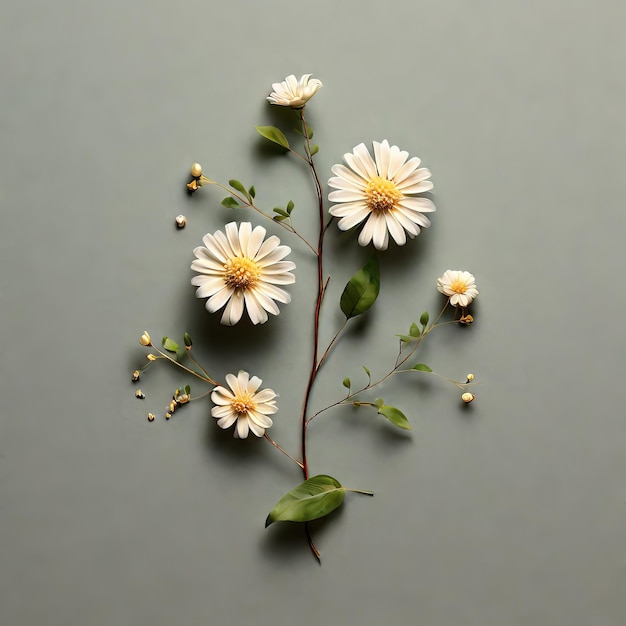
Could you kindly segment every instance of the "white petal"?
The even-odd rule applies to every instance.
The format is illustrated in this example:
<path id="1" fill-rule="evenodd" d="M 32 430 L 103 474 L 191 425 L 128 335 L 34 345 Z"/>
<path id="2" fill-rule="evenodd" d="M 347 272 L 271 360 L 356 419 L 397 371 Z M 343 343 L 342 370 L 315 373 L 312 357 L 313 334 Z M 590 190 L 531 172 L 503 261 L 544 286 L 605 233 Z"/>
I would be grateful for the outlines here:
<path id="1" fill-rule="evenodd" d="M 246 308 L 251 321 L 255 325 L 265 323 L 268 319 L 265 309 L 260 305 L 256 296 L 252 290 L 248 289 L 244 293 Z"/>
<path id="2" fill-rule="evenodd" d="M 262 278 L 263 282 L 267 283 L 284 285 L 293 284 L 295 281 L 295 276 L 289 272 L 277 273 L 264 273 Z"/>
<path id="3" fill-rule="evenodd" d="M 238 380 L 236 376 L 232 374 L 227 374 L 225 377 L 227 383 L 232 390 L 235 396 L 241 396 L 244 390 L 240 389 L 238 382 Z"/>
<path id="4" fill-rule="evenodd" d="M 234 256 L 242 256 L 241 246 L 240 244 L 239 235 L 236 222 L 229 222 L 225 227 L 226 234 L 229 243 L 234 253 Z"/>
<path id="5" fill-rule="evenodd" d="M 417 197 L 404 197 L 399 203 L 401 206 L 424 213 L 427 212 L 433 212 L 437 209 L 434 204 L 431 200 L 427 198 Z"/>
<path id="6" fill-rule="evenodd" d="M 413 237 L 419 234 L 420 229 L 409 216 L 405 212 L 400 209 L 396 209 L 394 212 L 394 216 L 403 228 Z"/>
<path id="7" fill-rule="evenodd" d="M 261 226 L 256 226 L 252 232 L 248 243 L 247 250 L 247 255 L 249 259 L 254 259 L 258 252 L 260 247 L 262 244 L 266 234 L 266 229 Z"/>
<path id="8" fill-rule="evenodd" d="M 368 217 L 371 212 L 367 207 L 364 207 L 352 212 L 348 215 L 339 220 L 338 227 L 342 230 L 348 230 L 353 227 L 360 223 Z"/>
<path id="9" fill-rule="evenodd" d="M 255 394 L 255 393 L 258 389 L 262 383 L 262 381 L 259 377 L 255 376 L 253 376 L 249 378 L 248 385 L 247 389 L 249 394 Z"/>
<path id="10" fill-rule="evenodd" d="M 249 413 L 248 425 L 250 430 L 254 435 L 258 437 L 262 437 L 263 436 L 265 432 L 264 428 L 261 427 L 256 424 L 252 418 L 251 414 Z"/>
<path id="11" fill-rule="evenodd" d="M 249 378 L 249 374 L 241 369 L 238 373 L 237 378 L 238 384 L 240 389 L 246 393 L 249 393 L 248 386 Z"/>
<path id="12" fill-rule="evenodd" d="M 419 166 L 420 162 L 421 162 L 419 158 L 413 157 L 403 164 L 401 168 L 395 173 L 394 178 L 394 182 L 398 185 L 405 181 Z"/>
<path id="13" fill-rule="evenodd" d="M 219 275 L 223 274 L 224 270 L 224 264 L 218 262 L 212 259 L 204 258 L 198 258 L 193 261 L 191 265 L 191 269 L 198 272 L 213 275 Z"/>
<path id="14" fill-rule="evenodd" d="M 230 415 L 234 412 L 231 405 L 224 405 L 222 406 L 216 406 L 211 409 L 211 415 L 216 418 L 222 418 Z"/>
<path id="15" fill-rule="evenodd" d="M 250 222 L 242 222 L 239 227 L 239 232 L 238 239 L 241 250 L 241 256 L 248 256 L 247 252 L 249 245 L 251 235 L 252 231 L 252 226 Z"/>
<path id="16" fill-rule="evenodd" d="M 221 251 L 221 255 L 225 260 L 224 262 L 236 255 L 235 254 L 226 236 L 223 232 L 218 230 L 213 235 L 214 239 L 213 248 L 209 248 L 217 257 L 217 251 Z"/>
<path id="17" fill-rule="evenodd" d="M 352 202 L 362 200 L 360 201 L 365 201 L 365 194 L 360 190 L 341 189 L 330 192 L 328 197 L 331 202 Z"/>
<path id="18" fill-rule="evenodd" d="M 256 263 L 262 268 L 280 261 L 291 252 L 291 248 L 287 246 L 282 245 L 276 247 L 262 258 L 257 258 Z"/>
<path id="19" fill-rule="evenodd" d="M 220 309 L 230 299 L 233 294 L 235 290 L 231 287 L 226 286 L 223 290 L 218 292 L 209 298 L 206 303 L 205 306 L 208 311 L 212 313 Z"/>
<path id="20" fill-rule="evenodd" d="M 268 283 L 263 282 L 259 284 L 259 288 L 257 291 L 255 288 L 255 293 L 260 292 L 269 297 L 282 303 L 286 304 L 291 301 L 291 297 L 288 293 L 283 290 Z"/>
<path id="21" fill-rule="evenodd" d="M 265 428 L 270 428 L 273 424 L 273 420 L 268 416 L 263 414 L 256 411 L 251 411 L 248 413 L 250 420 L 251 424 L 254 423 L 260 427 Z"/>
<path id="22" fill-rule="evenodd" d="M 254 259 L 257 262 L 262 259 L 269 254 L 275 249 L 279 246 L 280 242 L 279 238 L 274 235 L 266 239 L 261 246 L 258 251 Z"/>
<path id="23" fill-rule="evenodd" d="M 196 298 L 208 298 L 226 287 L 223 277 L 197 276 L 192 279 L 192 284 L 198 286 L 196 293 Z"/>
<path id="24" fill-rule="evenodd" d="M 401 185 L 397 185 L 398 190 L 405 194 L 412 194 L 423 193 L 431 190 L 434 186 L 432 181 L 426 180 L 414 184 L 402 183 Z"/>
<path id="25" fill-rule="evenodd" d="M 240 416 L 237 421 L 236 430 L 238 437 L 242 439 L 247 438 L 249 430 L 248 419 L 246 416 Z"/>
<path id="26" fill-rule="evenodd" d="M 390 156 L 388 169 L 386 173 L 387 178 L 390 180 L 396 181 L 396 175 L 403 166 L 409 155 L 409 153 L 405 151 L 401 151 L 397 146 L 392 146 L 390 149 Z"/>
<path id="27" fill-rule="evenodd" d="M 231 391 L 222 386 L 218 386 L 211 392 L 211 399 L 215 404 L 222 405 L 230 404 L 230 402 L 235 398 Z"/>
<path id="28" fill-rule="evenodd" d="M 233 293 L 223 313 L 220 323 L 228 326 L 232 326 L 239 322 L 243 314 L 244 308 L 244 298 L 242 290 L 236 289 Z"/>
<path id="29" fill-rule="evenodd" d="M 217 422 L 218 426 L 223 429 L 227 429 L 231 427 L 235 423 L 237 419 L 237 415 L 233 410 L 230 415 L 219 418 Z"/>
<path id="30" fill-rule="evenodd" d="M 358 210 L 367 209 L 368 213 L 371 210 L 366 207 L 368 206 L 363 201 L 355 202 L 346 203 L 335 205 L 329 210 L 330 214 L 336 217 L 344 217 L 350 215 L 353 211 Z"/>
<path id="31" fill-rule="evenodd" d="M 367 181 L 367 178 L 360 177 L 357 172 L 356 172 L 342 164 L 336 164 L 331 169 L 338 179 L 364 189 Z M 332 178 L 329 181 L 329 185 L 332 186 L 331 181 L 336 179 Z M 343 186 L 338 188 L 344 188 Z"/>
<path id="32" fill-rule="evenodd" d="M 374 225 L 373 235 L 372 240 L 375 247 L 379 250 L 386 250 L 388 246 L 388 242 L 389 234 L 387 228 L 386 221 L 383 215 L 379 214 L 375 214 L 372 216 L 376 218 Z"/>
<path id="33" fill-rule="evenodd" d="M 386 179 L 388 170 L 390 158 L 389 144 L 385 139 L 382 144 L 378 142 L 374 141 L 373 144 L 376 164 L 379 175 L 380 175 Z"/>
<path id="34" fill-rule="evenodd" d="M 273 263 L 273 264 L 263 268 L 263 275 L 271 275 L 284 273 L 295 269 L 295 263 L 288 261 L 281 261 Z"/>
<path id="35" fill-rule="evenodd" d="M 271 389 L 263 389 L 254 395 L 254 401 L 259 404 L 267 403 L 275 399 L 278 395 Z"/>
<path id="36" fill-rule="evenodd" d="M 252 289 L 254 290 L 249 290 L 251 295 L 262 309 L 275 315 L 278 315 L 280 312 L 278 307 L 274 301 L 259 288 Z M 267 319 L 267 315 L 265 315 L 265 319 L 260 323 L 264 323 Z"/>
<path id="37" fill-rule="evenodd" d="M 372 213 L 369 218 L 365 223 L 359 235 L 358 239 L 358 243 L 362 246 L 367 246 L 372 239 L 374 230 L 376 216 Z"/>
<path id="38" fill-rule="evenodd" d="M 406 242 L 406 235 L 405 231 L 400 224 L 396 219 L 394 213 L 386 213 L 385 216 L 386 226 L 389 233 L 396 243 L 398 245 L 404 245 Z"/>
<path id="39" fill-rule="evenodd" d="M 217 239 L 217 234 L 222 234 L 221 231 L 217 231 L 215 235 L 207 234 L 203 237 L 203 243 L 204 243 L 209 256 L 215 259 L 222 264 L 226 262 L 230 255 L 223 247 Z M 197 248 L 193 252 L 198 256 L 203 253 Z"/>

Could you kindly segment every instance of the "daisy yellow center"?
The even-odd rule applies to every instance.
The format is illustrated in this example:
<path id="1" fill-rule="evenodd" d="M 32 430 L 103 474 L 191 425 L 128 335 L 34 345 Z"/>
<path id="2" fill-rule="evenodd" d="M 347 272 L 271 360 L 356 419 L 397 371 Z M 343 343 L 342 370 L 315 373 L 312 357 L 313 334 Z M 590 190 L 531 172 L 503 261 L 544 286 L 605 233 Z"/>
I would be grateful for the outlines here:
<path id="1" fill-rule="evenodd" d="M 239 415 L 243 415 L 247 414 L 250 410 L 255 410 L 256 406 L 255 402 L 251 398 L 248 394 L 244 394 L 236 397 L 231 401 L 231 406 L 234 411 Z"/>
<path id="2" fill-rule="evenodd" d="M 455 279 L 450 285 L 450 288 L 454 293 L 459 294 L 464 294 L 467 290 L 467 283 L 459 279 Z"/>
<path id="3" fill-rule="evenodd" d="M 228 260 L 224 267 L 224 279 L 226 284 L 230 287 L 244 289 L 252 286 L 259 280 L 260 270 L 257 264 L 251 259 L 244 257 L 235 257 Z"/>
<path id="4" fill-rule="evenodd" d="M 371 211 L 378 212 L 387 212 L 393 209 L 403 196 L 392 181 L 379 176 L 375 176 L 368 181 L 365 191 L 366 197 L 366 205 Z"/>

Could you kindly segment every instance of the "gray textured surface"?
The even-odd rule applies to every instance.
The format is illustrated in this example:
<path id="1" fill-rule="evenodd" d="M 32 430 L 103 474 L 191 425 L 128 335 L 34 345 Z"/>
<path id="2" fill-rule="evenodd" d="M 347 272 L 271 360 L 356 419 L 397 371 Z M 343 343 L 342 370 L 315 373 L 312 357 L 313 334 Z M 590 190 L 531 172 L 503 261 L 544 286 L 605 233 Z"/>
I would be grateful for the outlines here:
<path id="1" fill-rule="evenodd" d="M 90 3 L 4 2 L 1 13 L 0 198 L 4 220 L 0 235 L 0 394 L 2 398 L 0 445 L 0 623 L 14 626 L 82 624 L 357 624 L 622 626 L 626 613 L 626 429 L 623 415 L 625 160 L 624 4 L 616 2 L 333 2 L 124 2 Z M 384 257 L 382 299 L 363 333 L 348 335 L 316 388 L 315 407 L 338 395 L 343 375 L 357 377 L 361 362 L 380 372 L 393 356 L 392 333 L 403 331 L 422 309 L 438 305 L 433 280 L 447 268 L 468 268 L 479 280 L 478 322 L 465 333 L 453 327 L 427 345 L 422 360 L 457 378 L 472 370 L 484 384 L 470 413 L 460 410 L 455 391 L 439 383 L 416 387 L 400 380 L 382 391 L 411 414 L 416 434 L 406 439 L 371 419 L 340 411 L 319 422 L 310 434 L 311 470 L 337 475 L 344 483 L 377 491 L 374 500 L 355 497 L 315 535 L 325 558 L 321 568 L 313 562 L 298 531 L 262 527 L 269 506 L 301 477 L 263 441 L 234 442 L 213 425 L 206 405 L 195 405 L 170 422 L 146 423 L 146 411 L 161 413 L 169 389 L 181 379 L 162 368 L 141 383 L 148 396 L 143 404 L 134 398 L 129 374 L 143 358 L 136 339 L 145 327 L 157 336 L 190 330 L 220 374 L 244 366 L 282 393 L 273 436 L 288 448 L 297 449 L 296 415 L 305 382 L 313 268 L 294 242 L 298 276 L 293 303 L 271 324 L 239 334 L 221 329 L 194 298 L 189 284 L 191 252 L 202 236 L 231 217 L 212 190 L 187 199 L 181 188 L 190 163 L 198 159 L 216 180 L 250 180 L 270 207 L 294 197 L 306 231 L 314 207 L 306 172 L 261 150 L 252 126 L 277 119 L 263 100 L 271 83 L 290 73 L 314 72 L 325 84 L 310 107 L 323 175 L 355 144 L 386 138 L 420 157 L 433 172 L 437 209 L 433 227 L 410 245 Z M 328 251 L 333 280 L 322 331 L 329 338 L 338 319 L 330 305 L 364 254 L 334 237 Z M 174 232 L 173 217 L 182 211 L 190 221 L 184 232 Z"/>

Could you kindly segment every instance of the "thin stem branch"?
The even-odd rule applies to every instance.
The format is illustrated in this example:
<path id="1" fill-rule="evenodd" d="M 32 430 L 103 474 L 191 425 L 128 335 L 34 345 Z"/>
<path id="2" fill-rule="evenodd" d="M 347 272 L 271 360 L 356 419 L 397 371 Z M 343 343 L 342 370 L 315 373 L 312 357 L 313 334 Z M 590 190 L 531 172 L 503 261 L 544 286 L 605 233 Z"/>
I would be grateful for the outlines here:
<path id="1" fill-rule="evenodd" d="M 186 371 L 188 373 L 204 381 L 217 386 L 220 384 L 209 376 L 205 376 L 187 367 L 160 350 L 160 349 L 153 344 L 150 346 L 157 351 L 161 356 L 161 358 L 165 358 L 175 365 Z"/>
<path id="2" fill-rule="evenodd" d="M 302 469 L 304 469 L 303 464 L 292 456 L 287 452 L 274 440 L 266 433 L 264 434 L 264 438 L 276 448 L 280 451 L 291 460 L 295 463 Z"/>
<path id="3" fill-rule="evenodd" d="M 318 366 L 318 371 L 326 359 L 330 351 L 348 322 L 347 318 L 342 324 L 330 342 L 322 356 L 319 361 Z"/>

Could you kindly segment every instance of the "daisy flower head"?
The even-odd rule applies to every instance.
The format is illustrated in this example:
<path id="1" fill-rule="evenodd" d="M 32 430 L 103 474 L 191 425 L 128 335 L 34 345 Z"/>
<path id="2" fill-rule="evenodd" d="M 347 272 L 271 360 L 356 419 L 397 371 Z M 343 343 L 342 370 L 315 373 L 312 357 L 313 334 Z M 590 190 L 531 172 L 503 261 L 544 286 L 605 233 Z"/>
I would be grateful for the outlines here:
<path id="1" fill-rule="evenodd" d="M 479 294 L 475 284 L 475 277 L 467 271 L 447 270 L 441 277 L 437 279 L 437 287 L 439 292 L 449 297 L 450 304 L 456 306 L 467 307 Z"/>
<path id="2" fill-rule="evenodd" d="M 419 234 L 421 228 L 430 226 L 430 221 L 424 214 L 436 210 L 433 201 L 416 195 L 433 189 L 428 168 L 419 168 L 420 159 L 416 157 L 409 158 L 409 154 L 386 141 L 373 143 L 375 157 L 373 160 L 365 144 L 361 143 L 350 153 L 343 155 L 347 165 L 337 164 L 330 169 L 336 175 L 328 180 L 328 185 L 334 189 L 329 195 L 329 200 L 334 203 L 329 214 L 339 218 L 338 227 L 342 230 L 348 230 L 364 222 L 357 242 L 364 247 L 372 241 L 375 248 L 381 250 L 387 249 L 390 235 L 398 245 L 405 245 L 407 233 L 412 238 Z"/>
<path id="3" fill-rule="evenodd" d="M 215 405 L 211 411 L 212 416 L 217 419 L 217 425 L 223 429 L 228 429 L 235 423 L 234 437 L 244 439 L 251 432 L 258 437 L 263 437 L 266 429 L 272 426 L 273 422 L 269 415 L 276 413 L 277 409 L 275 399 L 278 395 L 271 389 L 258 390 L 263 381 L 255 376 L 250 377 L 246 371 L 239 371 L 238 375 L 228 374 L 225 378 L 229 389 L 223 386 L 218 386 L 211 392 L 211 399 Z"/>
<path id="4" fill-rule="evenodd" d="M 273 90 L 267 99 L 271 104 L 289 107 L 297 109 L 304 107 L 322 85 L 321 81 L 317 79 L 311 79 L 311 74 L 305 74 L 298 81 L 294 75 L 289 75 L 283 82 L 271 84 Z"/>
<path id="5" fill-rule="evenodd" d="M 194 249 L 195 258 L 190 268 L 198 273 L 190 282 L 198 288 L 195 295 L 199 298 L 207 298 L 206 309 L 212 313 L 224 307 L 221 324 L 232 326 L 240 320 L 245 308 L 253 324 L 265 323 L 268 319 L 267 312 L 277 316 L 280 312 L 276 302 L 289 303 L 291 296 L 279 286 L 295 283 L 295 277 L 291 272 L 295 267 L 294 262 L 282 260 L 292 251 L 288 246 L 280 245 L 279 237 L 273 236 L 265 239 L 266 231 L 261 225 L 252 229 L 251 222 L 243 222 L 238 226 L 234 221 L 225 226 L 225 233 L 219 230 L 213 234 L 206 234 L 203 239 L 204 245 Z"/>

